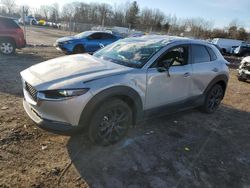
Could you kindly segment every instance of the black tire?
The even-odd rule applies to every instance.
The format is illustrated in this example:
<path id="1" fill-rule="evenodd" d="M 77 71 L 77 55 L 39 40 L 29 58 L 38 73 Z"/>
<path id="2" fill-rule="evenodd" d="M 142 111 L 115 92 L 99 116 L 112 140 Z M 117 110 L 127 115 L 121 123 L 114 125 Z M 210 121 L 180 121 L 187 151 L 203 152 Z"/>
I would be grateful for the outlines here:
<path id="1" fill-rule="evenodd" d="M 14 42 L 10 40 L 2 40 L 4 41 L 0 41 L 0 52 L 5 55 L 11 55 L 15 53 L 16 47 Z"/>
<path id="2" fill-rule="evenodd" d="M 218 84 L 217 84 L 213 86 L 209 91 L 206 96 L 205 101 L 201 109 L 202 109 L 203 112 L 211 114 L 209 113 L 211 113 L 215 112 L 218 108 L 223 98 L 224 94 L 224 92 L 222 86 Z"/>
<path id="3" fill-rule="evenodd" d="M 74 48 L 73 53 L 75 54 L 84 53 L 85 51 L 84 47 L 81 45 L 76 45 Z"/>
<path id="4" fill-rule="evenodd" d="M 240 76 L 238 76 L 238 80 L 244 82 L 248 81 L 246 80 L 248 79 L 243 78 Z"/>
<path id="5" fill-rule="evenodd" d="M 103 103 L 95 112 L 92 117 L 90 122 L 89 131 L 89 137 L 91 141 L 96 143 L 97 144 L 105 146 L 107 145 L 114 144 L 123 138 L 126 134 L 129 128 L 132 124 L 132 113 L 130 108 L 126 103 L 121 100 L 116 98 L 112 98 Z"/>

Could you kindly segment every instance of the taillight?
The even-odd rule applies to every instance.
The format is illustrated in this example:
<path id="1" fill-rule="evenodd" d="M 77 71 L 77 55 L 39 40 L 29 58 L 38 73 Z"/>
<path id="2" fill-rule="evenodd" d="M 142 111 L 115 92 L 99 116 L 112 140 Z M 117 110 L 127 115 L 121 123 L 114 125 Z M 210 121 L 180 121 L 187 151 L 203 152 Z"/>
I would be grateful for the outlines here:
<path id="1" fill-rule="evenodd" d="M 23 30 L 21 28 L 17 28 L 16 31 L 18 34 L 23 34 Z"/>

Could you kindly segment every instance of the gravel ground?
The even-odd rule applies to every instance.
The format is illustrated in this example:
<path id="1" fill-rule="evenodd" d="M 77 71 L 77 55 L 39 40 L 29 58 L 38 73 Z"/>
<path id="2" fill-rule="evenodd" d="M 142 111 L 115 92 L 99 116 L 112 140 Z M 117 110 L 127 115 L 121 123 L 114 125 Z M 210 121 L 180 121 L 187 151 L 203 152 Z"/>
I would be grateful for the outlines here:
<path id="1" fill-rule="evenodd" d="M 26 115 L 22 106 L 22 92 L 19 72 L 32 65 L 42 61 L 64 55 L 51 47 L 30 47 L 17 52 L 15 56 L 8 57 L 0 55 L 0 187 L 105 187 L 111 188 L 124 187 L 134 188 L 141 187 L 164 187 L 212 187 L 225 188 L 230 187 L 243 188 L 250 187 L 250 85 L 246 82 L 238 82 L 235 69 L 231 69 L 228 89 L 223 103 L 216 113 L 210 115 L 204 114 L 197 109 L 145 121 L 129 131 L 128 136 L 118 144 L 106 147 L 101 147 L 91 144 L 84 134 L 69 137 L 51 134 L 38 128 Z"/>

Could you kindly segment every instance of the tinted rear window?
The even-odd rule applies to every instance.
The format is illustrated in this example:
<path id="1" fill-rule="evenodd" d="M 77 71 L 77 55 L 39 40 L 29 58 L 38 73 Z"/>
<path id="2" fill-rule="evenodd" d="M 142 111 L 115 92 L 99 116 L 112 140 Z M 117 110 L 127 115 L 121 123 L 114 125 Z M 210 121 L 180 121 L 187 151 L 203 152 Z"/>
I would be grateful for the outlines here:
<path id="1" fill-rule="evenodd" d="M 193 45 L 192 47 L 192 51 L 193 63 L 198 63 L 209 62 L 210 60 L 210 56 L 208 52 L 208 51 L 205 46 L 199 45 Z"/>
<path id="2" fill-rule="evenodd" d="M 114 38 L 114 36 L 108 33 L 102 33 L 102 39 L 110 39 Z"/>
<path id="3" fill-rule="evenodd" d="M 19 26 L 14 20 L 10 19 L 0 19 L 0 24 L 4 26 L 5 28 L 9 28 L 13 29 L 20 28 Z"/>

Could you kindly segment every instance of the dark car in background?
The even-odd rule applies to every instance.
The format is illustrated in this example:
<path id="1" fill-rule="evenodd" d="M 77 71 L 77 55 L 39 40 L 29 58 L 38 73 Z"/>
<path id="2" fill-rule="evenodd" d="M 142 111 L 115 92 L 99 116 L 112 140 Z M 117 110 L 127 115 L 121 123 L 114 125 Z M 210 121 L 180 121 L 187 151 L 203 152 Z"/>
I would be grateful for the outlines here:
<path id="1" fill-rule="evenodd" d="M 73 36 L 71 36 L 60 38 L 56 41 L 55 45 L 57 49 L 62 51 L 67 54 L 87 53 L 92 53 L 107 45 L 112 43 L 122 38 L 121 36 L 115 35 L 109 32 L 99 31 L 86 31 Z"/>
<path id="2" fill-rule="evenodd" d="M 9 55 L 15 53 L 16 48 L 21 49 L 19 48 L 23 48 L 26 46 L 26 42 L 24 36 L 23 30 L 21 28 L 12 18 L 2 17 L 0 15 L 0 51 L 2 54 Z"/>

